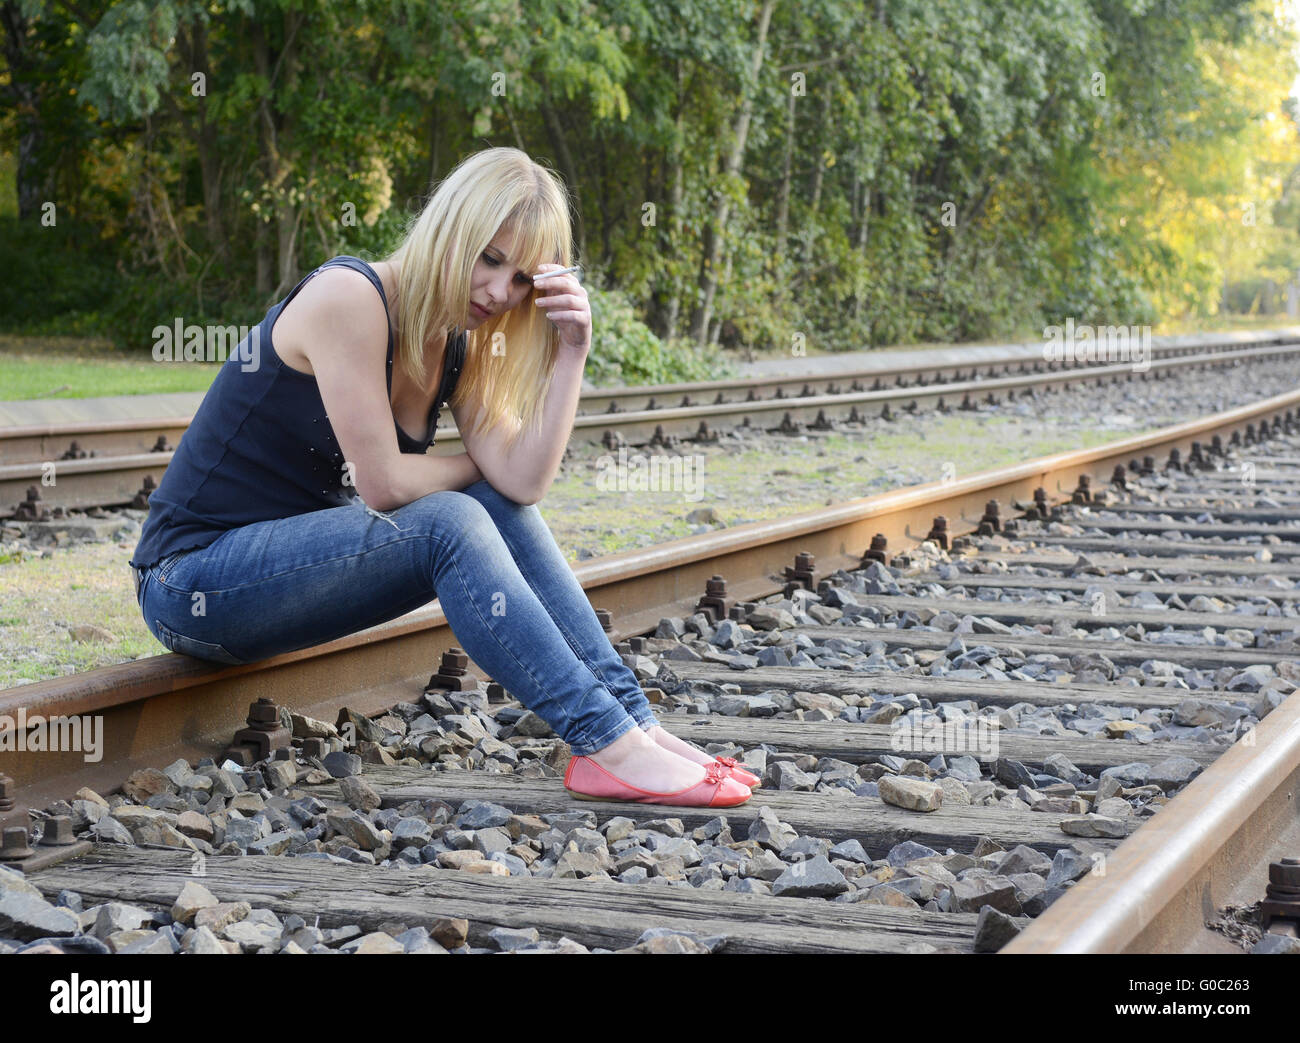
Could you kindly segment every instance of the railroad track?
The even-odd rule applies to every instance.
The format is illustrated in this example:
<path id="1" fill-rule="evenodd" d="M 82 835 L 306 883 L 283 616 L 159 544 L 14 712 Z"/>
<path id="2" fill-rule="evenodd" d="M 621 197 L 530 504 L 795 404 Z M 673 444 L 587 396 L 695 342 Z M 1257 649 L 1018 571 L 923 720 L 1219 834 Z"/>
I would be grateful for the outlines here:
<path id="1" fill-rule="evenodd" d="M 730 811 L 573 802 L 559 781 L 568 752 L 503 692 L 470 677 L 437 605 L 323 647 L 227 668 L 172 654 L 0 692 L 0 716 L 100 715 L 105 760 L 89 763 L 79 752 L 5 752 L 6 791 L 32 809 L 39 841 L 25 865 L 45 896 L 76 891 L 89 914 L 56 913 L 113 949 L 163 952 L 192 947 L 461 951 L 525 948 L 860 952 L 1212 949 L 1233 944 L 1203 925 L 1213 912 L 1263 899 L 1269 865 L 1295 853 L 1300 767 L 1300 631 L 1296 512 L 1285 507 L 1300 477 L 1300 391 L 1138 438 L 585 563 L 574 570 L 673 733 L 747 761 L 765 780 L 748 803 Z M 289 753 L 227 746 L 254 698 L 250 722 L 268 747 L 297 736 Z M 111 901 L 205 925 L 175 930 L 99 907 Z M 124 782 L 132 798 L 67 800 L 83 786 L 107 795 Z M 26 838 L 4 831 L 11 858 Z M 431 651 L 445 659 L 430 680 Z"/>
<path id="2" fill-rule="evenodd" d="M 975 363 L 900 367 L 818 377 L 778 377 L 589 391 L 582 394 L 572 436 L 575 441 L 616 451 L 620 446 L 666 447 L 718 438 L 719 432 L 742 426 L 795 435 L 807 430 L 856 429 L 871 418 L 925 410 L 968 410 L 1025 395 L 1049 393 L 1080 384 L 1169 379 L 1181 372 L 1263 363 L 1300 355 L 1300 343 L 1290 334 L 1275 332 L 1250 336 L 1216 337 L 1152 346 L 1150 368 L 1139 372 L 1129 363 L 1111 365 L 1057 364 L 1007 354 Z M 125 505 L 143 510 L 191 419 L 186 416 L 0 428 L 0 514 L 22 521 L 62 518 L 63 512 Z M 439 454 L 464 452 L 457 429 L 445 427 L 433 451 Z"/>

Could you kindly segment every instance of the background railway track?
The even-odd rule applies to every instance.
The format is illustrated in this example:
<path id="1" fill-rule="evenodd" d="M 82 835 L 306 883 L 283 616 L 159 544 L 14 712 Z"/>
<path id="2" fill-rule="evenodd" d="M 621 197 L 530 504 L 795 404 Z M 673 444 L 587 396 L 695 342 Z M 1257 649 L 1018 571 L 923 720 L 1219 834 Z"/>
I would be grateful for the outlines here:
<path id="1" fill-rule="evenodd" d="M 458 680 L 454 655 L 426 685 L 429 651 L 452 640 L 434 607 L 329 646 L 225 670 L 172 655 L 0 693 L 0 713 L 102 713 L 111 762 L 92 766 L 65 754 L 7 754 L 18 790 L 34 808 L 89 784 L 106 792 L 128 774 L 133 800 L 54 805 L 37 816 L 45 830 L 89 826 L 98 840 L 87 855 L 32 872 L 46 896 L 76 890 L 88 909 L 112 899 L 167 909 L 189 881 L 226 903 L 248 901 L 267 912 L 194 931 L 88 915 L 109 947 L 170 951 L 181 946 L 324 947 L 428 949 L 428 930 L 463 917 L 469 950 L 548 944 L 748 951 L 989 951 L 1036 931 L 1059 905 L 1106 887 L 1099 869 L 1125 863 L 1128 839 L 1183 815 L 1180 803 L 1262 748 L 1273 751 L 1275 791 L 1254 801 L 1277 823 L 1296 816 L 1285 786 L 1297 769 L 1267 731 L 1292 734 L 1297 571 L 1285 554 L 1296 520 L 1271 502 L 1294 494 L 1298 393 L 1109 446 L 594 562 L 576 570 L 596 605 L 610 608 L 626 658 L 658 703 L 664 726 L 713 750 L 743 756 L 766 780 L 747 805 L 726 811 L 576 803 L 562 789 L 565 749 L 514 703 Z M 287 708 L 300 755 L 236 771 L 191 763 L 217 749 L 251 699 L 265 693 Z M 1072 490 L 1082 503 L 1054 520 L 1049 503 L 1007 534 L 987 502 L 1033 504 L 1035 488 Z M 1085 495 L 1134 458 L 1120 514 Z M 949 536 L 984 525 L 979 552 L 945 556 L 935 510 L 946 512 Z M 1257 869 L 1272 856 L 1252 844 L 1253 870 L 1231 883 L 1263 890 Z M 1174 531 L 1161 518 L 1165 497 L 1191 509 Z M 335 738 L 339 726 L 360 730 L 354 762 Z M 861 554 L 874 544 L 878 557 L 904 551 L 895 572 Z M 1167 468 L 1173 452 L 1217 470 Z M 1248 511 L 1236 532 L 1215 525 L 1235 511 Z M 654 927 L 679 933 L 678 939 L 643 938 Z M 1229 457 L 1210 454 L 1215 434 Z M 1143 456 L 1159 461 L 1143 478 Z"/>
<path id="2" fill-rule="evenodd" d="M 616 450 L 621 446 L 672 446 L 699 440 L 714 441 L 721 430 L 749 426 L 792 434 L 860 423 L 869 417 L 927 410 L 960 410 L 1030 394 L 1050 393 L 1077 384 L 1167 379 L 1181 372 L 1240 366 L 1294 357 L 1300 346 L 1289 334 L 1269 333 L 1247 338 L 1214 338 L 1153 346 L 1150 369 L 1136 373 L 1131 364 L 1099 365 L 1056 364 L 1012 354 L 961 365 L 940 363 L 812 377 L 776 377 L 583 392 L 572 436 L 577 443 Z M 22 521 L 61 517 L 60 512 L 126 505 L 144 509 L 191 418 L 184 416 L 0 427 L 0 513 Z M 449 424 L 432 451 L 441 454 L 464 452 L 457 430 Z M 52 466 L 58 479 L 51 486 L 47 480 Z M 28 499 L 34 489 L 40 501 Z"/>

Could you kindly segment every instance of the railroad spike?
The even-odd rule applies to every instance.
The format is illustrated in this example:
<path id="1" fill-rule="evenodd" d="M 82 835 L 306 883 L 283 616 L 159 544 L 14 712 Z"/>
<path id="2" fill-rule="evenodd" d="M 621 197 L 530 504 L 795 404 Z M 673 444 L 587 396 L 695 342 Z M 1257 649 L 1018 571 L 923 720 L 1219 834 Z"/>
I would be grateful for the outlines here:
<path id="1" fill-rule="evenodd" d="M 609 610 L 601 608 L 595 610 L 595 614 L 611 644 L 616 646 L 622 639 L 622 634 L 613 625 L 612 618 L 612 614 Z"/>
<path id="2" fill-rule="evenodd" d="M 925 539 L 934 542 L 943 550 L 949 550 L 949 538 L 947 524 L 947 519 L 944 515 L 934 516 L 931 528 Z"/>
<path id="3" fill-rule="evenodd" d="M 271 698 L 262 697 L 250 705 L 246 728 L 236 731 L 231 745 L 224 751 L 222 756 L 246 767 L 269 756 L 272 750 L 291 745 L 292 735 L 291 730 L 281 724 L 278 707 Z"/>
<path id="4" fill-rule="evenodd" d="M 714 624 L 728 617 L 729 606 L 726 597 L 726 581 L 721 576 L 715 575 L 706 582 L 706 591 L 696 604 L 694 612 L 703 612 Z"/>
<path id="5" fill-rule="evenodd" d="M 0 835 L 8 836 L 10 830 L 22 829 L 25 835 L 28 828 L 29 816 L 27 807 L 18 803 L 15 798 L 16 790 L 13 778 L 0 773 Z M 25 855 L 15 855 L 13 861 L 27 856 Z"/>
<path id="6" fill-rule="evenodd" d="M 28 830 L 24 827 L 17 826 L 4 829 L 0 835 L 0 863 L 21 861 L 35 854 L 29 843 Z"/>
<path id="7" fill-rule="evenodd" d="M 25 500 L 17 505 L 13 517 L 14 521 L 45 521 L 50 519 L 50 511 L 42 505 L 42 499 L 37 486 L 28 486 Z"/>
<path id="8" fill-rule="evenodd" d="M 796 555 L 793 567 L 787 565 L 784 570 L 786 581 L 783 591 L 783 597 L 791 598 L 795 590 L 802 589 L 812 591 L 816 589 L 816 583 L 814 575 L 815 556 L 808 552 L 801 552 Z"/>
<path id="9" fill-rule="evenodd" d="M 66 815 L 54 815 L 46 821 L 45 826 L 39 844 L 46 847 L 69 846 L 77 842 L 71 816 Z"/>
<path id="10" fill-rule="evenodd" d="M 1090 475 L 1085 473 L 1079 476 L 1077 485 L 1072 495 L 1071 502 L 1077 505 L 1086 505 L 1092 502 L 1092 495 L 1090 486 L 1091 480 Z"/>
<path id="11" fill-rule="evenodd" d="M 147 510 L 149 505 L 149 499 L 153 491 L 157 490 L 157 484 L 151 475 L 145 475 L 140 490 L 136 493 L 131 505 L 134 509 Z"/>
<path id="12" fill-rule="evenodd" d="M 991 536 L 1001 531 L 1000 508 L 997 499 L 992 499 L 986 502 L 984 513 L 977 526 L 976 535 L 981 536 Z"/>
<path id="13" fill-rule="evenodd" d="M 870 562 L 878 562 L 882 564 L 887 564 L 886 553 L 888 544 L 886 536 L 878 532 L 872 538 L 869 549 L 863 553 L 859 567 L 867 567 Z"/>
<path id="14" fill-rule="evenodd" d="M 1263 929 L 1266 933 L 1274 920 L 1285 920 L 1300 932 L 1300 858 L 1285 857 L 1280 860 L 1270 863 L 1264 901 L 1260 905 L 1260 916 Z"/>
<path id="15" fill-rule="evenodd" d="M 426 692 L 432 689 L 443 689 L 453 691 L 468 691 L 478 687 L 478 680 L 469 670 L 469 657 L 461 648 L 453 646 L 442 654 L 438 671 L 431 676 L 424 689 Z"/>

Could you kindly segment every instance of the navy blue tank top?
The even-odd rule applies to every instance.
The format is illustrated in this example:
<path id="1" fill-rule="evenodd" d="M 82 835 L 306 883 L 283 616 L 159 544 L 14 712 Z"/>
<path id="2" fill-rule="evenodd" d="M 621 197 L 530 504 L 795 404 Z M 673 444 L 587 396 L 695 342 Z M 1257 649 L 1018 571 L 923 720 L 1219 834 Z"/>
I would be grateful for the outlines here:
<path id="1" fill-rule="evenodd" d="M 310 277 L 330 266 L 345 266 L 364 273 L 378 290 L 387 314 L 388 307 L 381 280 L 369 263 L 347 254 L 331 259 L 303 278 L 283 301 L 273 306 L 249 336 L 257 335 L 260 352 L 253 356 L 244 342 L 224 362 L 201 403 L 149 501 L 149 511 L 130 565 L 144 568 L 177 551 L 205 547 L 231 528 L 352 503 L 356 488 L 344 482 L 343 457 L 326 413 L 315 377 L 285 365 L 272 345 L 271 331 L 276 319 Z M 461 330 L 448 337 L 441 383 L 430 411 L 424 440 L 411 439 L 394 420 L 399 448 L 402 453 L 424 453 L 434 441 L 440 408 L 453 393 L 464 361 L 467 334 Z M 390 397 L 395 348 L 389 320 L 386 371 Z M 258 358 L 257 369 L 248 368 L 250 358 Z"/>

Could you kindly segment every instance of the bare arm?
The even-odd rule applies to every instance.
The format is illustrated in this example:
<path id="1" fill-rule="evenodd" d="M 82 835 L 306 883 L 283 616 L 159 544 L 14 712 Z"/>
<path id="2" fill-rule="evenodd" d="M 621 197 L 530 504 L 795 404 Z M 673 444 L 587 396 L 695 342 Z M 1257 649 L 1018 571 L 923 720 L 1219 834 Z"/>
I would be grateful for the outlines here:
<path id="1" fill-rule="evenodd" d="M 386 382 L 387 325 L 381 300 L 365 276 L 347 269 L 327 269 L 310 279 L 293 303 L 302 303 L 296 343 L 314 373 L 325 409 L 357 491 L 366 504 L 378 510 L 392 510 L 431 492 L 463 488 L 483 477 L 467 453 L 448 457 L 400 453 Z"/>
<path id="2" fill-rule="evenodd" d="M 499 493 L 521 504 L 534 504 L 544 497 L 556 475 L 571 433 L 581 392 L 585 356 L 562 351 L 557 358 L 554 374 L 543 408 L 540 431 L 522 436 L 512 450 L 507 448 L 507 436 L 512 430 L 503 425 L 483 433 L 470 433 L 472 412 L 463 407 L 453 407 L 453 414 L 469 457 L 481 473 Z"/>
<path id="3" fill-rule="evenodd" d="M 434 455 L 402 454 L 390 478 L 391 504 L 383 505 L 370 504 L 380 510 L 390 510 L 406 504 L 432 492 L 448 490 L 461 490 L 485 477 L 467 453 L 440 456 Z"/>

